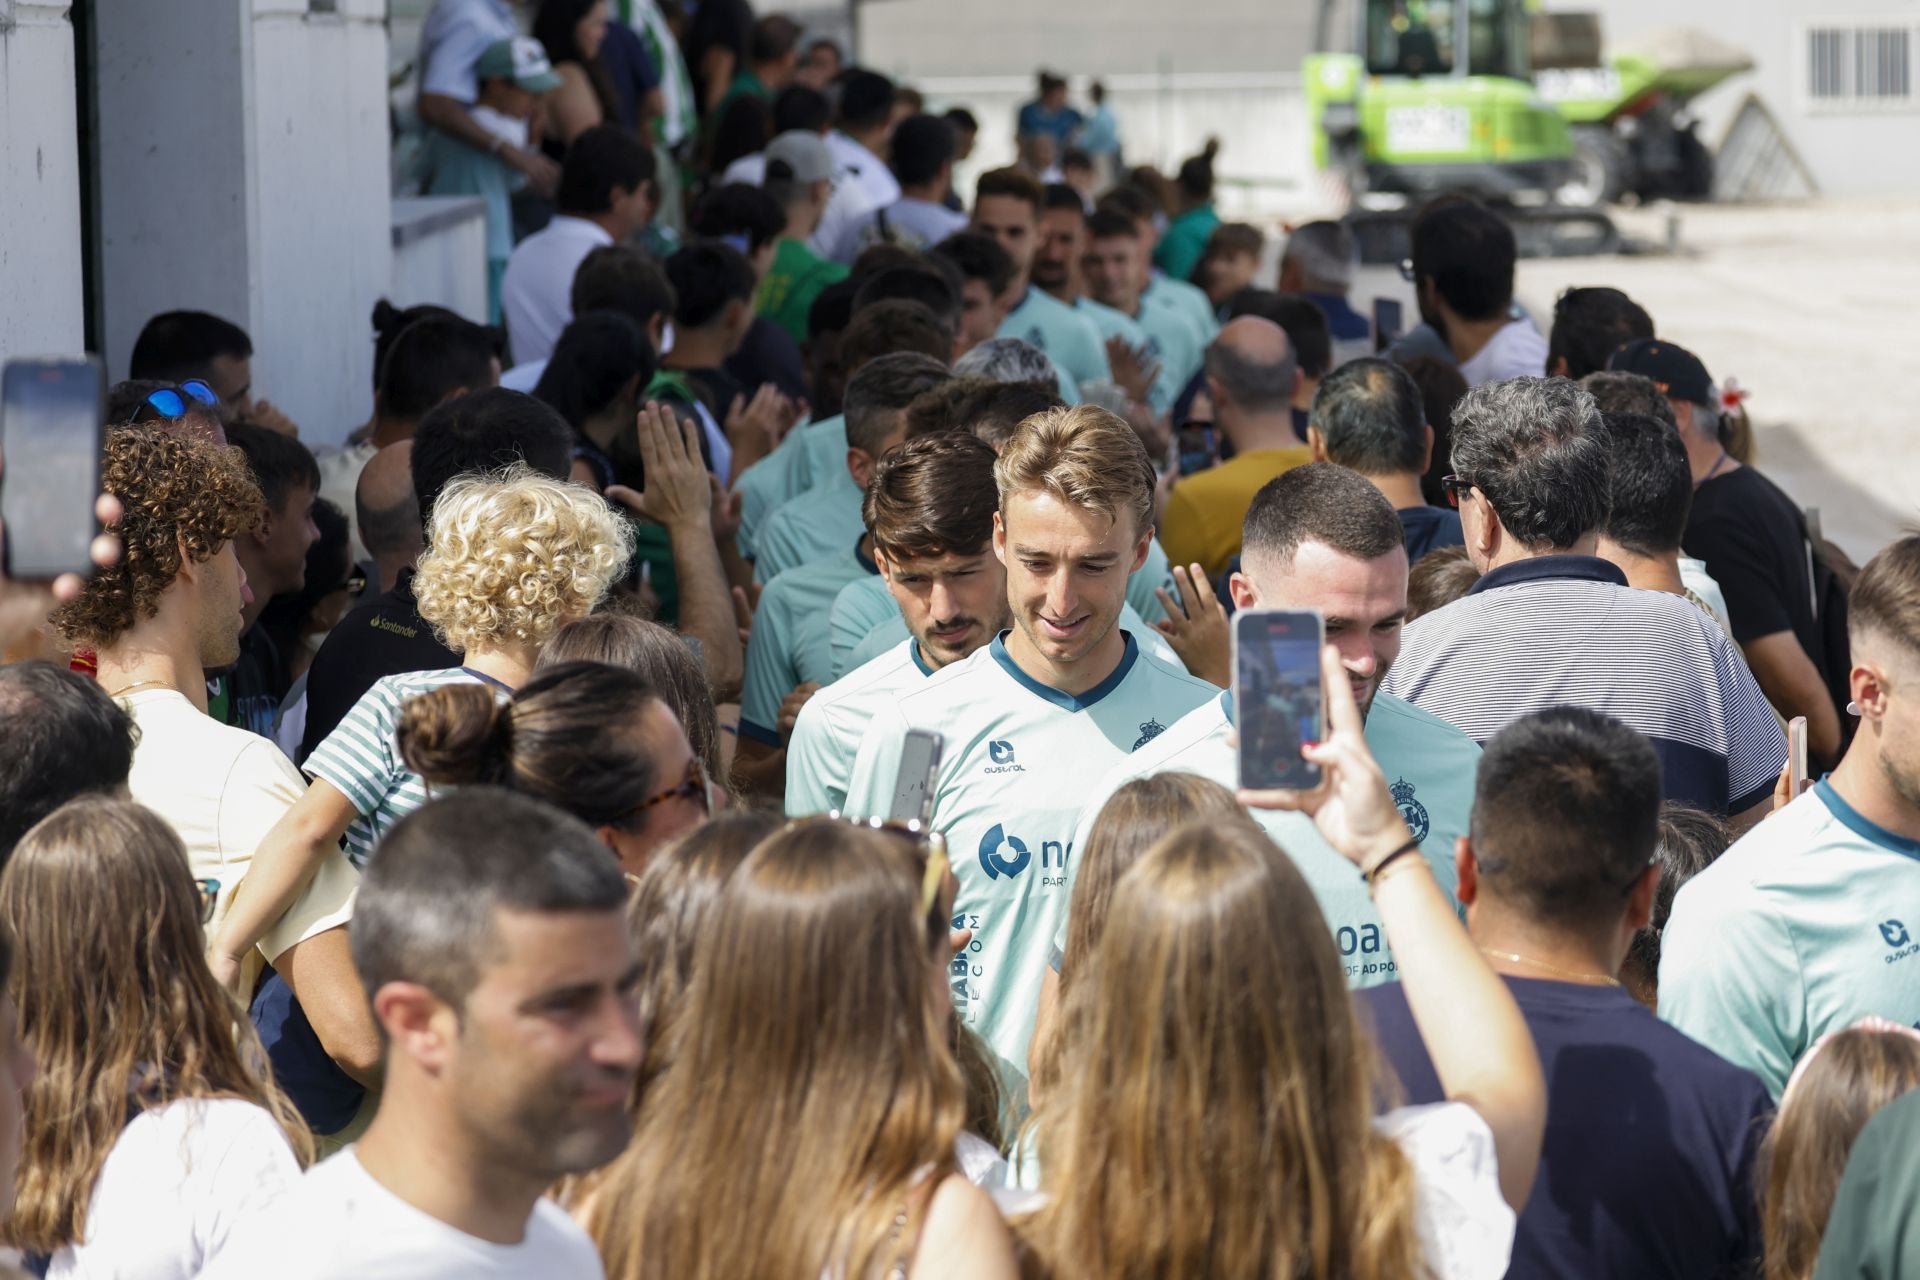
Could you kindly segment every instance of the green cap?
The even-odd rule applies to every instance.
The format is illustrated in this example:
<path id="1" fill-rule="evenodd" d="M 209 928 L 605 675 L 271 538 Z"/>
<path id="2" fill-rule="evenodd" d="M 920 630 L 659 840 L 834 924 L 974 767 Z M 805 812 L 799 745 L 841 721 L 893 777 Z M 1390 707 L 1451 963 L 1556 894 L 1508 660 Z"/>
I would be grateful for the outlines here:
<path id="1" fill-rule="evenodd" d="M 474 66 L 478 80 L 505 79 L 522 88 L 539 94 L 559 87 L 560 79 L 554 71 L 541 44 L 533 38 L 522 36 L 498 41 L 486 48 Z"/>

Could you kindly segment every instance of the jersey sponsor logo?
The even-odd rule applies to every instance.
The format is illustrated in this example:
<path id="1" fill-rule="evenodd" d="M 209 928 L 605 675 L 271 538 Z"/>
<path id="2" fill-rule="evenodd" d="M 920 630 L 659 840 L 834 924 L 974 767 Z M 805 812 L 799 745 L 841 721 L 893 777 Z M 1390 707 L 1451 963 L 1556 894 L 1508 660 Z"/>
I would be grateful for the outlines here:
<path id="1" fill-rule="evenodd" d="M 1037 326 L 1029 327 L 1025 339 L 1028 343 L 1044 353 L 1047 347 L 1043 330 Z"/>
<path id="2" fill-rule="evenodd" d="M 1430 816 L 1427 810 L 1415 797 L 1415 787 L 1401 778 L 1390 787 L 1392 798 L 1407 824 L 1414 839 L 1422 843 L 1430 832 Z"/>
<path id="3" fill-rule="evenodd" d="M 1889 919 L 1878 924 L 1878 932 L 1890 951 L 1883 959 L 1885 963 L 1892 964 L 1920 953 L 1920 944 L 1915 944 L 1906 925 L 1898 919 Z"/>
<path id="4" fill-rule="evenodd" d="M 1155 719 L 1151 719 L 1139 725 L 1140 735 L 1130 750 L 1137 750 L 1164 732 L 1165 727 Z"/>
<path id="5" fill-rule="evenodd" d="M 1025 772 L 1024 767 L 1015 762 L 1015 748 L 1009 740 L 994 740 L 987 743 L 991 764 L 983 772 L 987 774 L 996 774 L 1016 772 Z"/>
<path id="6" fill-rule="evenodd" d="M 1011 879 L 1026 871 L 1033 861 L 1033 854 L 1027 842 L 1005 832 L 1003 824 L 996 823 L 983 835 L 978 851 L 980 865 L 990 880 Z M 1039 841 L 1039 858 L 1043 887 L 1065 887 L 1070 846 L 1054 839 Z"/>

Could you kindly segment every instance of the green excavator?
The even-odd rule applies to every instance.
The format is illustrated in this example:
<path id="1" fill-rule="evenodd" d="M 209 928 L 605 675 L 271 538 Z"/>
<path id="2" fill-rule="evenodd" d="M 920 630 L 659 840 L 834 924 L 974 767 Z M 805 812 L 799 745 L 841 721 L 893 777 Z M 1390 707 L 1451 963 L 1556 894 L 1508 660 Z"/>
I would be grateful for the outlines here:
<path id="1" fill-rule="evenodd" d="M 1711 190 L 1711 159 L 1693 134 L 1684 108 L 1698 94 L 1750 65 L 1743 56 L 1703 37 L 1677 32 L 1601 59 L 1598 17 L 1590 14 L 1537 14 L 1528 0 L 1361 0 L 1355 53 L 1323 52 L 1308 57 L 1303 73 L 1317 166 L 1338 175 L 1354 197 L 1354 222 L 1368 260 L 1391 260 L 1401 252 L 1409 207 L 1441 194 L 1456 193 L 1505 205 L 1524 254 L 1610 253 L 1619 239 L 1603 207 L 1623 196 L 1701 198 Z M 1380 196 L 1400 197 L 1401 208 L 1381 207 Z"/>

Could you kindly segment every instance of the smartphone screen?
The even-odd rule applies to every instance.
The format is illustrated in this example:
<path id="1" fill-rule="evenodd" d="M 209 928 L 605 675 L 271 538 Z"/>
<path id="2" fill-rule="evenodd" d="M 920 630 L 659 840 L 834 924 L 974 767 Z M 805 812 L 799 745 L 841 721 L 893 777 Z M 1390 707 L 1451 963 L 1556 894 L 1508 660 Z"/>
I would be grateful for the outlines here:
<path id="1" fill-rule="evenodd" d="M 940 734 L 918 729 L 907 732 L 903 748 L 889 818 L 896 821 L 916 821 L 924 823 L 930 818 L 934 783 L 941 754 L 942 740 Z"/>
<path id="2" fill-rule="evenodd" d="M 1787 725 L 1789 784 L 1789 798 L 1797 798 L 1808 785 L 1808 744 L 1807 735 L 1808 723 L 1806 717 L 1794 717 Z"/>
<path id="3" fill-rule="evenodd" d="M 1402 304 L 1396 299 L 1376 298 L 1373 303 L 1373 322 L 1376 353 L 1384 351 L 1401 336 L 1404 324 Z"/>
<path id="4" fill-rule="evenodd" d="M 93 508 L 100 490 L 103 438 L 104 389 L 100 365 L 90 357 L 9 360 L 0 376 L 0 516 L 4 523 L 6 574 L 23 579 L 48 579 L 65 572 L 90 573 L 90 544 L 99 531 Z"/>
<path id="5" fill-rule="evenodd" d="M 1248 610 L 1234 615 L 1234 694 L 1241 788 L 1309 790 L 1320 783 L 1321 769 L 1300 757 L 1302 743 L 1322 740 L 1324 715 L 1320 660 L 1325 625 L 1318 611 Z"/>
<path id="6" fill-rule="evenodd" d="M 1188 476 L 1210 469 L 1220 461 L 1215 428 L 1211 422 L 1193 421 L 1181 424 L 1177 431 L 1179 475 Z"/>

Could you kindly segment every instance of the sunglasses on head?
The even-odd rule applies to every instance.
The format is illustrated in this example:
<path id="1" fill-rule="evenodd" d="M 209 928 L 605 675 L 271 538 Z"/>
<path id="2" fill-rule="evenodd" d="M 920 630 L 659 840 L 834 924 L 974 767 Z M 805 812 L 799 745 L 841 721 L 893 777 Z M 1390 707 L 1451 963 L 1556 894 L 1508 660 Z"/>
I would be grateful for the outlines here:
<path id="1" fill-rule="evenodd" d="M 833 812 L 827 815 L 828 819 L 864 829 L 878 831 L 907 841 L 920 850 L 925 861 L 919 904 L 919 914 L 930 916 L 937 904 L 950 864 L 948 849 L 944 833 L 930 829 L 919 821 L 861 817 Z"/>
<path id="2" fill-rule="evenodd" d="M 176 421 L 196 409 L 216 409 L 220 402 L 217 395 L 205 381 L 198 379 L 189 379 L 171 387 L 157 389 L 148 395 L 132 419 L 133 423 L 160 421 Z"/>

